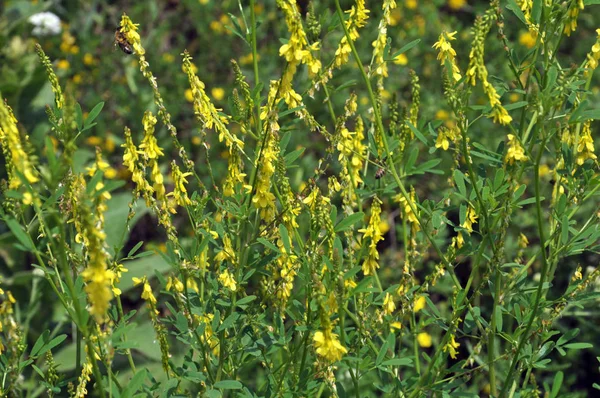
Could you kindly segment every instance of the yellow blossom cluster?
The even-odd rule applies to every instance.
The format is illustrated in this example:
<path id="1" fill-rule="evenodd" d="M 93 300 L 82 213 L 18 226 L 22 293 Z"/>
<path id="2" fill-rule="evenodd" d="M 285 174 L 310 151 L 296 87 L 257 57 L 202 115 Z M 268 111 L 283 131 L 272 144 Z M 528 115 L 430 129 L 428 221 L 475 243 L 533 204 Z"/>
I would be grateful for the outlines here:
<path id="1" fill-rule="evenodd" d="M 313 51 L 318 51 L 318 42 L 311 45 L 308 44 L 308 40 L 302 24 L 302 18 L 298 9 L 295 1 L 289 0 L 278 0 L 277 3 L 284 13 L 287 26 L 291 35 L 287 43 L 282 45 L 279 50 L 279 54 L 285 58 L 288 63 L 288 67 L 295 70 L 295 65 L 302 64 L 307 64 L 310 77 L 318 74 L 321 68 L 321 62 L 313 56 Z"/>
<path id="2" fill-rule="evenodd" d="M 170 198 L 175 202 L 175 205 L 168 205 L 169 209 L 174 215 L 176 212 L 176 205 L 181 206 L 187 206 L 192 204 L 192 203 L 187 194 L 186 186 L 187 182 L 186 177 L 187 177 L 193 174 L 190 172 L 182 172 L 175 162 L 173 160 L 171 165 L 172 171 L 172 177 L 174 186 L 173 191 L 166 195 Z"/>
<path id="3" fill-rule="evenodd" d="M 465 219 L 461 225 L 461 227 L 465 229 L 469 235 L 473 232 L 473 225 L 477 222 L 478 216 L 475 211 L 474 207 L 469 206 L 466 213 Z M 453 240 L 453 246 L 460 248 L 464 245 L 464 238 L 461 231 L 459 231 L 457 236 Z"/>
<path id="4" fill-rule="evenodd" d="M 584 9 L 584 0 L 571 0 L 569 6 L 567 13 L 567 17 L 565 23 L 564 30 L 563 32 L 568 36 L 570 36 L 572 32 L 576 31 L 577 25 L 577 21 L 580 11 Z"/>
<path id="5" fill-rule="evenodd" d="M 71 181 L 68 196 L 70 197 L 73 219 L 77 232 L 76 241 L 82 243 L 87 255 L 87 265 L 82 274 L 86 284 L 85 288 L 90 304 L 89 312 L 95 317 L 98 324 L 106 321 L 108 308 L 112 297 L 112 291 L 116 278 L 115 273 L 108 268 L 109 255 L 106 249 L 106 235 L 102 228 L 103 213 L 106 209 L 101 196 L 96 200 L 94 208 L 92 208 L 86 195 L 86 183 L 81 173 Z M 95 190 L 100 189 L 97 184 Z"/>
<path id="6" fill-rule="evenodd" d="M 384 314 L 389 315 L 390 315 L 395 311 L 396 307 L 393 297 L 390 293 L 386 293 L 384 297 L 383 307 L 384 311 Z"/>
<path id="7" fill-rule="evenodd" d="M 365 0 L 356 0 L 355 5 L 353 5 L 348 13 L 349 13 L 349 17 L 345 24 L 351 40 L 356 41 L 359 36 L 358 29 L 359 29 L 366 25 L 369 11 L 365 5 Z M 351 47 L 345 35 L 344 34 L 336 50 L 333 65 L 336 69 L 347 63 L 351 52 Z M 332 72 L 328 71 L 328 75 Z"/>
<path id="8" fill-rule="evenodd" d="M 5 157 L 7 170 L 9 179 L 9 188 L 16 189 L 22 185 L 21 176 L 25 178 L 28 183 L 33 184 L 39 180 L 38 174 L 34 167 L 32 160 L 26 152 L 28 136 L 21 137 L 17 127 L 17 121 L 10 107 L 0 98 L 0 144 Z"/>
<path id="9" fill-rule="evenodd" d="M 224 261 L 228 261 L 234 265 L 237 263 L 237 257 L 232 245 L 230 237 L 226 234 L 223 238 L 223 249 L 216 254 L 214 260 L 219 263 Z"/>
<path id="10" fill-rule="evenodd" d="M 205 85 L 196 75 L 197 68 L 192 62 L 192 58 L 186 50 L 183 54 L 183 70 L 187 74 L 191 90 L 191 98 L 197 120 L 207 129 L 214 129 L 218 134 L 219 142 L 225 142 L 229 153 L 228 173 L 224 185 L 224 190 L 225 196 L 231 196 L 235 191 L 235 187 L 237 183 L 244 185 L 244 178 L 246 174 L 242 172 L 243 168 L 243 164 L 241 161 L 241 154 L 243 154 L 244 142 L 227 129 L 228 118 L 219 114 L 220 109 L 216 108 L 206 93 L 205 89 Z"/>
<path id="11" fill-rule="evenodd" d="M 437 58 L 442 66 L 445 66 L 447 60 L 450 62 L 453 79 L 458 82 L 462 77 L 460 70 L 457 64 L 456 57 L 456 53 L 452 46 L 450 42 L 456 40 L 455 35 L 458 33 L 455 31 L 450 33 L 446 32 L 442 32 L 439 37 L 437 42 L 432 47 L 439 50 Z"/>
<path id="12" fill-rule="evenodd" d="M 260 215 L 263 220 L 268 221 L 272 220 L 275 214 L 275 195 L 271 192 L 272 182 L 272 178 L 276 170 L 277 159 L 279 154 L 278 135 L 280 127 L 277 119 L 276 106 L 279 81 L 272 81 L 270 88 L 266 106 L 262 107 L 260 117 L 265 122 L 263 126 L 263 142 L 261 151 L 255 166 L 258 171 L 254 195 L 252 199 L 253 205 L 260 210 Z"/>
<path id="13" fill-rule="evenodd" d="M 376 197 L 375 197 L 372 204 L 371 211 L 371 216 L 367 228 L 359 229 L 359 232 L 363 233 L 363 238 L 370 238 L 367 257 L 363 263 L 362 268 L 364 275 L 369 275 L 374 274 L 379 267 L 378 261 L 379 255 L 377 248 L 377 243 L 384 239 L 383 234 L 380 228 L 381 220 L 380 221 L 381 207 L 381 201 Z"/>
<path id="14" fill-rule="evenodd" d="M 373 63 L 374 65 L 373 72 L 378 78 L 378 89 L 383 91 L 383 78 L 388 76 L 388 71 L 386 62 L 384 59 L 384 52 L 388 40 L 387 29 L 391 21 L 391 14 L 398 4 L 393 0 L 384 0 L 382 6 L 382 17 L 379 23 L 378 30 L 378 35 L 376 40 L 371 44 L 374 48 L 373 55 Z"/>
<path id="15" fill-rule="evenodd" d="M 600 29 L 596 29 L 597 37 L 595 44 L 592 47 L 591 52 L 587 54 L 587 66 L 590 70 L 594 70 L 598 67 L 598 63 L 600 60 Z"/>
<path id="16" fill-rule="evenodd" d="M 460 133 L 458 129 L 454 126 L 450 127 L 442 126 L 438 129 L 438 134 L 435 145 L 436 148 L 441 148 L 445 151 L 448 150 L 451 142 L 456 142 L 460 137 Z"/>
<path id="17" fill-rule="evenodd" d="M 411 228 L 411 232 L 413 236 L 420 230 L 420 226 L 419 221 L 417 215 L 412 211 L 413 207 L 416 208 L 415 199 L 415 193 L 413 189 L 410 194 L 410 199 L 411 203 L 400 193 L 394 196 L 394 201 L 400 204 L 403 215 L 410 224 Z"/>
<path id="18" fill-rule="evenodd" d="M 515 160 L 516 161 L 525 161 L 529 158 L 525 154 L 524 148 L 522 146 L 520 142 L 515 135 L 511 134 L 507 134 L 508 139 L 507 152 L 504 160 L 509 164 L 513 164 Z"/>
<path id="19" fill-rule="evenodd" d="M 584 121 L 582 129 L 576 149 L 577 152 L 576 159 L 577 164 L 581 166 L 587 159 L 596 160 L 597 158 L 594 152 L 594 142 L 591 134 L 591 130 L 590 126 L 591 122 L 589 120 L 585 122 Z"/>
<path id="20" fill-rule="evenodd" d="M 330 362 L 335 362 L 340 360 L 344 354 L 348 352 L 347 350 L 340 342 L 337 334 L 333 333 L 331 325 L 322 331 L 320 330 L 316 332 L 313 338 L 317 354 Z"/>
<path id="21" fill-rule="evenodd" d="M 466 78 L 467 82 L 474 86 L 478 78 L 482 82 L 483 90 L 488 97 L 488 100 L 492 109 L 490 115 L 494 122 L 504 125 L 508 125 L 513 119 L 502 105 L 500 101 L 500 96 L 494 87 L 488 80 L 488 72 L 484 60 L 484 42 L 485 38 L 489 32 L 492 24 L 497 17 L 494 10 L 490 8 L 483 17 L 477 17 L 473 31 L 474 37 L 472 47 L 469 57 L 470 59 L 466 74 Z"/>
<path id="22" fill-rule="evenodd" d="M 220 274 L 218 278 L 219 282 L 226 288 L 233 292 L 237 291 L 237 283 L 233 274 L 227 269 L 224 269 Z"/>
<path id="23" fill-rule="evenodd" d="M 455 337 L 456 336 L 452 335 L 449 342 L 443 347 L 443 352 L 448 352 L 450 356 L 452 359 L 456 359 L 458 352 L 457 350 L 460 345 L 460 344 L 456 342 Z"/>

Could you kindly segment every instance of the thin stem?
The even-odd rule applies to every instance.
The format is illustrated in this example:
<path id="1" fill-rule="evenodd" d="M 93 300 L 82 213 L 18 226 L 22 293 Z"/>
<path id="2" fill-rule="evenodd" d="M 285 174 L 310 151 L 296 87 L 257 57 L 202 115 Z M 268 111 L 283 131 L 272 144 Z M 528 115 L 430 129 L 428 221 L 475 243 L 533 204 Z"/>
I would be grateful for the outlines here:
<path id="1" fill-rule="evenodd" d="M 538 232 L 540 240 L 542 264 L 541 274 L 537 289 L 532 311 L 525 329 L 522 335 L 510 365 L 508 373 L 499 396 L 501 398 L 505 396 L 508 387 L 515 371 L 517 362 L 519 361 L 519 356 L 528 338 L 529 333 L 538 312 L 543 290 L 543 287 L 548 269 L 547 253 L 545 248 L 546 244 L 546 240 L 544 234 L 544 227 L 542 210 L 541 206 L 540 177 L 539 169 L 547 138 L 547 136 L 543 138 L 536 160 L 534 169 L 535 171 L 534 181 L 536 205 L 536 212 L 538 228 Z"/>

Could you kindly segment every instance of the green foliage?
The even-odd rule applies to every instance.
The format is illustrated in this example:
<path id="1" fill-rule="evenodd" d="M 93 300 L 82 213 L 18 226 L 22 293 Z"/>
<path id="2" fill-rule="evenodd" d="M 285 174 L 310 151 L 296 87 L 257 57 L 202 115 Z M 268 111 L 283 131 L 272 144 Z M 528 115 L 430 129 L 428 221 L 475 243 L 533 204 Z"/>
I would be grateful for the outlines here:
<path id="1" fill-rule="evenodd" d="M 594 1 L 516 1 L 467 4 L 461 1 L 297 1 L 255 2 L 188 0 L 174 3 L 149 2 L 124 9 L 74 4 L 59 8 L 49 3 L 10 1 L 0 11 L 0 109 L 0 243 L 0 395 L 5 396 L 204 396 L 208 397 L 381 396 L 588 396 L 600 387 L 588 360 L 597 357 L 600 231 L 598 197 L 600 178 L 594 138 L 598 131 L 598 81 L 594 72 L 600 59 L 600 34 Z M 56 25 L 47 13 L 45 25 L 38 23 L 42 11 L 55 11 L 68 25 Z"/>

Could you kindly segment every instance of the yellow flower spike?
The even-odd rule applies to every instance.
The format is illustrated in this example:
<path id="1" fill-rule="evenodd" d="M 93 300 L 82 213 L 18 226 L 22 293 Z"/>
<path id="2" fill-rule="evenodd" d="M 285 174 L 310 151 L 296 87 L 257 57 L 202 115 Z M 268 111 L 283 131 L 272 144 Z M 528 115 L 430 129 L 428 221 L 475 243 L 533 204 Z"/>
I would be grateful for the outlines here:
<path id="1" fill-rule="evenodd" d="M 61 88 L 55 73 L 52 68 L 51 60 L 47 57 L 42 48 L 39 44 L 36 44 L 36 51 L 46 71 L 49 80 L 51 84 L 52 90 L 55 96 L 55 103 L 57 108 L 60 109 L 64 106 L 64 99 Z"/>
<path id="2" fill-rule="evenodd" d="M 455 341 L 455 336 L 453 335 L 450 340 L 443 348 L 443 352 L 448 352 L 450 356 L 452 359 L 456 359 L 456 357 L 458 353 L 457 348 L 461 345 Z"/>
<path id="3" fill-rule="evenodd" d="M 362 268 L 364 275 L 369 275 L 374 274 L 379 267 L 378 261 L 379 257 L 379 254 L 377 250 L 377 243 L 385 238 L 381 235 L 383 235 L 379 227 L 381 222 L 380 218 L 381 210 L 380 204 L 382 203 L 376 196 L 372 203 L 371 216 L 367 228 L 360 229 L 357 231 L 363 233 L 363 238 L 370 238 L 367 257 L 363 263 Z"/>
<path id="4" fill-rule="evenodd" d="M 26 151 L 28 140 L 28 136 L 21 137 L 17 127 L 17 121 L 11 109 L 0 97 L 0 144 L 6 157 L 6 165 L 9 178 L 9 189 L 15 189 L 23 185 L 17 173 L 21 174 L 31 185 L 39 180 L 38 174 L 29 156 Z"/>
<path id="5" fill-rule="evenodd" d="M 395 0 L 384 0 L 382 4 L 382 16 L 378 26 L 378 35 L 376 39 L 371 45 L 374 47 L 372 59 L 373 59 L 372 66 L 373 73 L 377 76 L 378 91 L 382 93 L 383 87 L 383 78 L 388 77 L 388 71 L 387 64 L 384 58 L 385 47 L 386 47 L 388 41 L 387 28 L 391 21 L 391 14 L 397 5 Z"/>
<path id="6" fill-rule="evenodd" d="M 426 304 L 426 301 L 425 296 L 421 295 L 417 297 L 417 298 L 414 305 L 414 309 L 413 309 L 415 313 L 418 312 L 424 308 L 425 308 Z"/>
<path id="7" fill-rule="evenodd" d="M 462 77 L 461 73 L 456 60 L 456 53 L 452 46 L 450 42 L 456 40 L 455 35 L 458 33 L 455 31 L 450 33 L 444 32 L 441 33 L 437 41 L 432 47 L 439 50 L 437 59 L 439 60 L 441 65 L 445 66 L 447 60 L 450 62 L 452 75 L 455 81 L 459 81 Z"/>
<path id="8" fill-rule="evenodd" d="M 420 347 L 427 348 L 431 347 L 432 345 L 432 337 L 426 332 L 422 332 L 417 334 L 417 341 Z"/>
<path id="9" fill-rule="evenodd" d="M 339 341 L 337 334 L 333 333 L 330 326 L 329 328 L 322 331 L 317 331 L 313 338 L 317 354 L 330 362 L 335 362 L 341 360 L 342 356 L 348 352 L 346 348 Z"/>
<path id="10" fill-rule="evenodd" d="M 387 315 L 390 315 L 395 311 L 396 307 L 393 297 L 390 293 L 386 293 L 383 304 L 384 313 Z"/>
<path id="11" fill-rule="evenodd" d="M 237 284 L 235 280 L 234 275 L 229 272 L 230 271 L 226 269 L 219 275 L 218 279 L 221 284 L 226 288 L 233 292 L 237 291 Z"/>
<path id="12" fill-rule="evenodd" d="M 512 165 L 516 161 L 525 161 L 529 158 L 525 154 L 524 149 L 518 139 L 512 134 L 507 134 L 508 141 L 507 148 L 507 153 L 505 157 L 505 162 Z"/>

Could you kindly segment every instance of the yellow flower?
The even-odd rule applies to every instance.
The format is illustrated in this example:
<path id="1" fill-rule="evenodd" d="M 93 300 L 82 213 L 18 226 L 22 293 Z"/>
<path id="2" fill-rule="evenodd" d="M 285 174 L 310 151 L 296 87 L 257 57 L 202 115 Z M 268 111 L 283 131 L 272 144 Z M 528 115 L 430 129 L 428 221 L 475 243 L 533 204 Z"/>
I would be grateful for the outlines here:
<path id="1" fill-rule="evenodd" d="M 190 88 L 186 89 L 184 93 L 185 99 L 189 102 L 194 102 L 194 97 L 193 92 Z"/>
<path id="2" fill-rule="evenodd" d="M 224 89 L 219 87 L 216 87 L 211 90 L 211 93 L 213 97 L 216 101 L 220 101 L 224 98 L 225 94 L 225 90 Z"/>
<path id="3" fill-rule="evenodd" d="M 396 308 L 392 295 L 388 293 L 386 293 L 383 304 L 384 312 L 386 315 L 390 315 L 393 313 Z"/>
<path id="4" fill-rule="evenodd" d="M 226 288 L 227 288 L 233 292 L 237 291 L 237 284 L 233 275 L 229 272 L 230 271 L 226 269 L 219 275 L 218 279 L 221 284 Z"/>
<path id="5" fill-rule="evenodd" d="M 467 2 L 466 0 L 448 0 L 448 6 L 453 10 L 459 10 L 465 6 Z"/>
<path id="6" fill-rule="evenodd" d="M 529 242 L 526 236 L 522 233 L 520 233 L 518 240 L 518 246 L 521 248 L 525 248 L 528 246 Z"/>
<path id="7" fill-rule="evenodd" d="M 417 341 L 420 347 L 427 348 L 431 347 L 432 345 L 432 337 L 426 332 L 422 332 L 417 335 Z"/>
<path id="8" fill-rule="evenodd" d="M 57 63 L 57 68 L 60 69 L 66 70 L 69 69 L 70 65 L 69 61 L 65 60 L 59 60 Z"/>
<path id="9" fill-rule="evenodd" d="M 465 221 L 460 225 L 467 230 L 467 232 L 472 233 L 473 231 L 473 224 L 477 223 L 478 216 L 475 211 L 474 207 L 469 206 L 467 211 Z"/>
<path id="10" fill-rule="evenodd" d="M 136 286 L 140 284 L 143 284 L 143 291 L 141 297 L 145 300 L 152 305 L 154 305 L 158 302 L 153 294 L 151 287 L 148 281 L 146 276 L 142 277 L 143 278 L 132 277 L 132 281 L 134 282 L 134 286 Z"/>
<path id="11" fill-rule="evenodd" d="M 456 359 L 457 352 L 457 348 L 461 345 L 455 341 L 455 336 L 452 336 L 450 341 L 443 347 L 443 352 L 448 352 L 452 359 Z"/>
<path id="12" fill-rule="evenodd" d="M 394 58 L 393 62 L 398 65 L 403 65 L 403 66 L 408 64 L 408 59 L 406 55 L 407 54 L 399 54 Z"/>
<path id="13" fill-rule="evenodd" d="M 425 296 L 421 295 L 416 299 L 414 306 L 414 311 L 415 313 L 418 312 L 424 308 L 425 308 L 426 304 L 426 301 Z"/>
<path id="14" fill-rule="evenodd" d="M 29 192 L 24 192 L 23 194 L 22 203 L 25 205 L 30 205 L 33 201 L 33 197 L 31 193 Z"/>
<path id="15" fill-rule="evenodd" d="M 90 53 L 86 53 L 83 57 L 83 61 L 84 65 L 89 66 L 90 66 L 94 65 L 95 61 L 94 57 Z"/>
<path id="16" fill-rule="evenodd" d="M 376 270 L 379 266 L 377 261 L 379 258 L 379 254 L 377 250 L 377 243 L 385 238 L 381 235 L 383 235 L 379 227 L 381 222 L 380 218 L 381 210 L 381 201 L 376 197 L 373 202 L 372 206 L 371 215 L 367 228 L 360 229 L 357 231 L 363 233 L 363 238 L 370 238 L 367 257 L 363 263 L 362 268 L 364 275 L 374 274 Z"/>
<path id="17" fill-rule="evenodd" d="M 172 288 L 175 292 L 179 292 L 179 293 L 183 292 L 184 288 L 184 286 L 182 282 L 176 277 L 172 277 L 170 276 L 167 281 L 166 290 L 170 292 Z"/>
<path id="18" fill-rule="evenodd" d="M 452 74 L 455 81 L 459 81 L 462 77 L 460 70 L 456 62 L 456 53 L 452 46 L 450 42 L 456 40 L 455 35 L 458 33 L 455 31 L 450 33 L 444 32 L 441 33 L 437 41 L 432 47 L 439 50 L 437 59 L 440 61 L 440 65 L 445 66 L 446 60 L 449 60 L 451 65 L 452 70 Z"/>
<path id="19" fill-rule="evenodd" d="M 390 326 L 392 330 L 393 333 L 394 329 L 400 330 L 402 327 L 402 323 L 398 321 L 397 321 L 390 323 Z"/>
<path id="20" fill-rule="evenodd" d="M 525 31 L 527 32 L 522 32 L 519 37 L 519 43 L 524 46 L 528 48 L 532 48 L 535 46 L 537 37 L 529 31 Z"/>
<path id="21" fill-rule="evenodd" d="M 508 148 L 505 160 L 508 164 L 512 164 L 516 161 L 525 161 L 529 158 L 525 154 L 524 150 L 519 141 L 513 134 L 508 134 Z"/>
<path id="22" fill-rule="evenodd" d="M 315 344 L 317 354 L 329 361 L 334 362 L 340 360 L 344 354 L 348 352 L 346 348 L 341 344 L 338 338 L 337 334 L 333 333 L 330 327 L 324 331 L 317 331 L 314 336 L 313 340 Z"/>
<path id="23" fill-rule="evenodd" d="M 405 4 L 407 9 L 411 9 L 412 10 L 416 9 L 418 4 L 417 0 L 406 0 Z"/>

